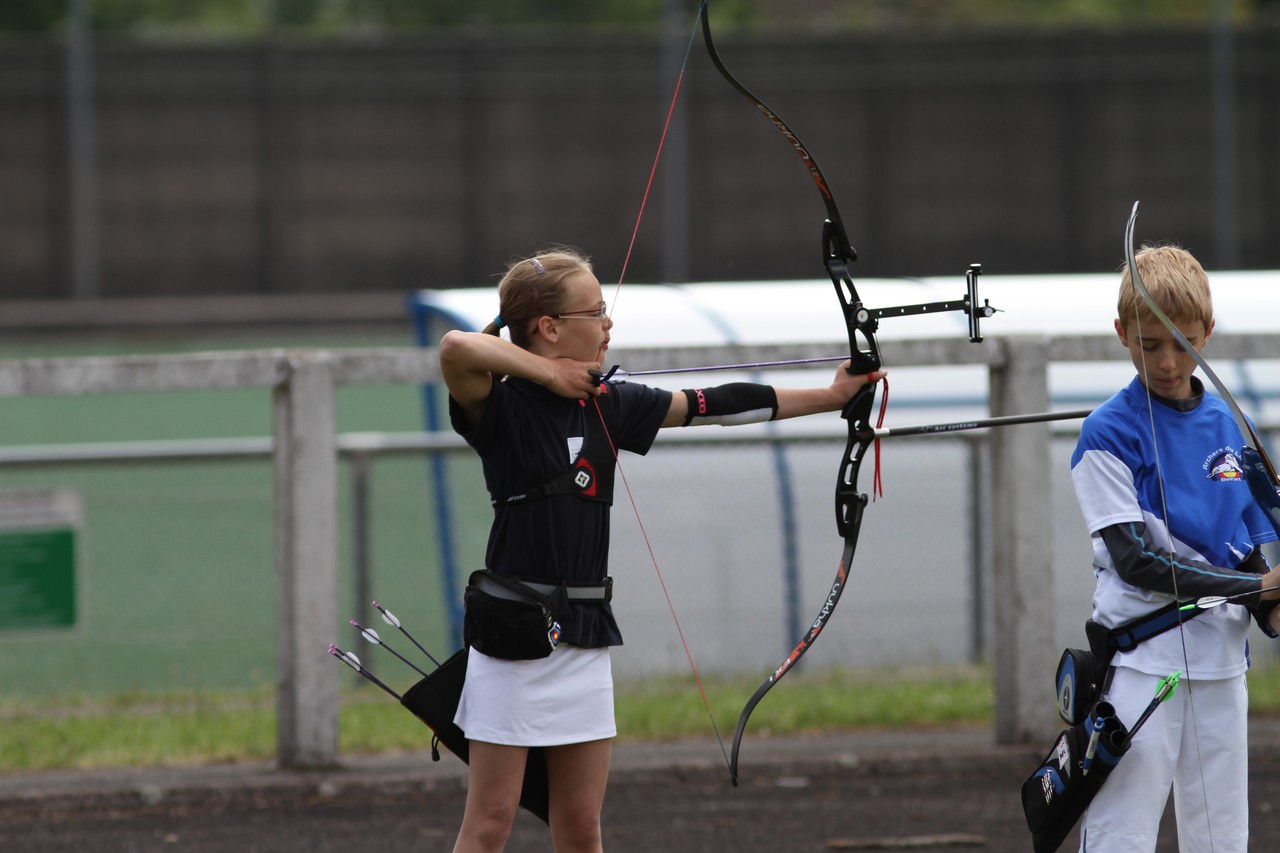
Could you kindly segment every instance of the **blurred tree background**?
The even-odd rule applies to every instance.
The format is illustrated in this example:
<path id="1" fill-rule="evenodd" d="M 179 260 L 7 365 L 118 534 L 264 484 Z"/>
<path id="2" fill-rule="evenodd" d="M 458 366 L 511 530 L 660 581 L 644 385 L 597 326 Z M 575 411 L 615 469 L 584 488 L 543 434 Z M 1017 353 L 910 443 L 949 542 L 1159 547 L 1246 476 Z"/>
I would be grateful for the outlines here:
<path id="1" fill-rule="evenodd" d="M 696 0 L 91 0 L 92 25 L 97 33 L 148 38 L 253 37 L 281 31 L 311 37 L 366 35 L 455 27 L 569 26 L 623 28 L 658 27 L 667 14 L 696 12 Z M 746 27 L 776 29 L 818 29 L 828 32 L 860 32 L 907 28 L 985 29 L 1052 28 L 1201 27 L 1223 5 L 1238 24 L 1280 16 L 1280 0 L 715 0 L 718 20 Z M 51 33 L 65 28 L 67 0 L 6 0 L 0 7 L 0 32 Z"/>

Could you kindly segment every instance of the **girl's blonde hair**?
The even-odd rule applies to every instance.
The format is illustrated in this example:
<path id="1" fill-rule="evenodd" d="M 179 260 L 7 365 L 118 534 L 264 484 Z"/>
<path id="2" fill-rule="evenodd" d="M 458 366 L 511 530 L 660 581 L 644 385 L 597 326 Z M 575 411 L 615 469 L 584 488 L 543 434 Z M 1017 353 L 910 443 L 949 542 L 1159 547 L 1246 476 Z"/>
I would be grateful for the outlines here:
<path id="1" fill-rule="evenodd" d="M 498 317 L 481 331 L 487 334 L 499 335 L 502 327 L 509 327 L 512 343 L 527 348 L 538 318 L 568 310 L 565 304 L 565 282 L 574 275 L 593 272 L 589 257 L 573 247 L 556 246 L 530 256 L 512 260 L 498 286 L 500 308 Z"/>
<path id="2" fill-rule="evenodd" d="M 1201 265 L 1191 253 L 1176 245 L 1148 245 L 1135 254 L 1135 261 L 1143 283 L 1154 300 L 1169 318 L 1176 323 L 1200 320 L 1208 330 L 1213 318 L 1213 304 L 1207 275 Z M 1134 285 L 1126 262 L 1121 268 L 1122 278 L 1117 307 L 1119 321 L 1126 328 L 1136 320 L 1155 321 L 1154 315 Z"/>

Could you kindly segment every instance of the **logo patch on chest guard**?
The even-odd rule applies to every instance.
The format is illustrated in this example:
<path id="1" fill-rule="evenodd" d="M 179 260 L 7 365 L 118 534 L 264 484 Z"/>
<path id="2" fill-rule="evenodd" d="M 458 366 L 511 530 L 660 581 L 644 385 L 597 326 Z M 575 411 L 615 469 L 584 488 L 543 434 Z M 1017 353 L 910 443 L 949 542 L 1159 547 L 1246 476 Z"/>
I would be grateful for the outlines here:
<path id="1" fill-rule="evenodd" d="M 596 478 L 594 470 L 586 458 L 580 458 L 577 463 L 577 470 L 573 477 L 573 481 L 584 496 L 594 496 L 596 493 Z"/>
<path id="2" fill-rule="evenodd" d="M 1206 466 L 1208 470 L 1207 478 L 1218 481 L 1239 481 L 1244 479 L 1243 468 L 1237 456 L 1233 451 L 1228 449 L 1219 453 L 1210 459 Z"/>

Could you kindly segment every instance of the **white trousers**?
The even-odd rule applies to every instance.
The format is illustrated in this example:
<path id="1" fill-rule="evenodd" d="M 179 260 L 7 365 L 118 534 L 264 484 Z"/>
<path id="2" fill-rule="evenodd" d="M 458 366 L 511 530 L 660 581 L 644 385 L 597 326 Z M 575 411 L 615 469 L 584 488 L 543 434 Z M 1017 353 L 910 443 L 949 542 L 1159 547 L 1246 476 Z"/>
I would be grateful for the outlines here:
<path id="1" fill-rule="evenodd" d="M 1161 704 L 1135 736 L 1131 747 L 1105 782 L 1082 819 L 1081 853 L 1144 853 L 1155 850 L 1159 825 L 1171 791 L 1174 799 L 1179 853 L 1248 853 L 1248 790 L 1247 683 L 1243 675 L 1234 678 L 1206 681 L 1186 680 Z M 1160 678 L 1119 666 L 1106 697 L 1126 726 L 1132 726 L 1154 696 Z"/>

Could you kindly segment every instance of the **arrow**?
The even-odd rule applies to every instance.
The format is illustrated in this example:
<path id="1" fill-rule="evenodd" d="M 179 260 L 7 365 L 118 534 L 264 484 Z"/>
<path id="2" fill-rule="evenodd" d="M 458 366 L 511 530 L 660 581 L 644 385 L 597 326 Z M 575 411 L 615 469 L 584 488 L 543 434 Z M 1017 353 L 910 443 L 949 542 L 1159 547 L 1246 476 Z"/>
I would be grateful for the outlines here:
<path id="1" fill-rule="evenodd" d="M 363 667 L 358 657 L 352 652 L 343 651 L 335 644 L 331 643 L 328 648 L 328 653 L 347 665 L 372 682 L 399 701 L 402 697 Z"/>
<path id="2" fill-rule="evenodd" d="M 1106 723 L 1106 717 L 1114 715 L 1114 711 L 1108 703 L 1100 702 L 1094 711 L 1095 720 L 1091 730 L 1090 736 L 1082 763 L 1082 776 L 1087 775 L 1096 755 L 1096 749 Z M 1105 715 L 1101 711 L 1105 708 L 1110 712 Z"/>
<path id="3" fill-rule="evenodd" d="M 848 360 L 848 356 L 829 356 L 824 357 L 735 364 L 644 370 L 638 371 L 628 371 L 617 365 L 610 368 L 606 372 L 590 371 L 602 384 L 622 384 L 630 377 L 698 372 L 757 369 L 762 368 L 838 362 Z"/>
<path id="4" fill-rule="evenodd" d="M 371 604 L 380 611 L 383 619 L 386 623 L 395 627 L 403 634 L 425 655 L 438 667 L 442 664 L 426 650 L 401 624 L 400 620 L 392 613 L 381 605 L 375 600 Z"/>
<path id="5" fill-rule="evenodd" d="M 1274 587 L 1263 587 L 1256 591 L 1225 596 L 1203 596 L 1190 603 L 1180 606 L 1179 610 L 1184 612 L 1199 609 L 1211 609 L 1230 602 L 1236 599 L 1267 592 Z"/>
<path id="6" fill-rule="evenodd" d="M 1179 670 L 1164 679 L 1158 684 L 1156 694 L 1129 732 L 1126 743 L 1130 743 L 1137 732 L 1160 704 L 1173 694 L 1180 682 L 1183 672 Z"/>
<path id="7" fill-rule="evenodd" d="M 364 639 L 372 644 L 380 646 L 384 648 L 424 677 L 428 674 L 387 644 L 385 644 L 375 630 L 364 627 L 354 620 L 349 620 L 351 625 L 357 628 Z"/>

